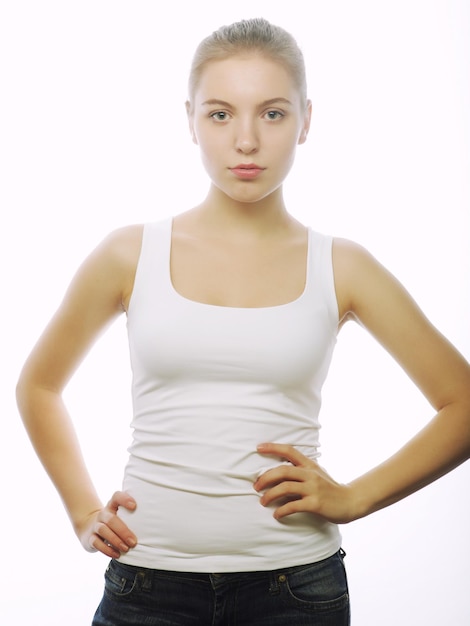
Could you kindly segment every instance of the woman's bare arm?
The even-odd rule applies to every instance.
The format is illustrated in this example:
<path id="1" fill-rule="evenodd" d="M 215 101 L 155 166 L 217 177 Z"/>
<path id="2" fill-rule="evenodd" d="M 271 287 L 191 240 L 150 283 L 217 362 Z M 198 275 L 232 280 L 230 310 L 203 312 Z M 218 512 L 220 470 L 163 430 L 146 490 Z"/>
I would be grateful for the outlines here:
<path id="1" fill-rule="evenodd" d="M 261 446 L 259 452 L 277 455 L 290 461 L 293 466 L 282 466 L 266 472 L 255 484 L 256 489 L 265 492 L 261 499 L 262 504 L 266 505 L 280 498 L 294 498 L 276 510 L 275 514 L 277 518 L 301 510 L 315 513 L 337 522 L 347 522 L 364 516 L 398 501 L 435 480 L 468 459 L 470 455 L 470 366 L 461 354 L 434 328 L 399 282 L 362 248 L 347 241 L 336 241 L 334 249 L 335 280 L 341 319 L 353 318 L 366 327 L 403 368 L 433 406 L 436 414 L 429 424 L 387 461 L 346 485 L 338 484 L 320 467 L 290 447 L 271 443 Z"/>
<path id="2" fill-rule="evenodd" d="M 118 506 L 135 507 L 135 502 L 126 494 L 117 492 L 104 508 L 86 469 L 71 420 L 62 398 L 62 392 L 78 366 L 99 335 L 116 317 L 124 312 L 132 290 L 134 274 L 140 247 L 141 227 L 130 227 L 113 233 L 85 260 L 73 280 L 58 310 L 40 338 L 23 367 L 17 386 L 17 399 L 20 412 L 29 436 L 40 459 L 60 494 L 75 530 L 87 550 L 100 550 L 109 556 L 113 556 L 135 544 L 135 537 L 116 515 Z"/>
<path id="3" fill-rule="evenodd" d="M 375 336 L 397 361 L 426 397 L 436 412 L 435 417 L 406 445 L 387 461 L 350 484 L 355 494 L 360 514 L 364 515 L 393 503 L 435 480 L 468 459 L 470 455 L 470 366 L 461 354 L 434 328 L 398 281 L 363 249 L 348 242 L 337 243 L 336 261 L 340 278 L 344 282 L 338 286 L 342 294 L 346 294 L 346 309 Z"/>

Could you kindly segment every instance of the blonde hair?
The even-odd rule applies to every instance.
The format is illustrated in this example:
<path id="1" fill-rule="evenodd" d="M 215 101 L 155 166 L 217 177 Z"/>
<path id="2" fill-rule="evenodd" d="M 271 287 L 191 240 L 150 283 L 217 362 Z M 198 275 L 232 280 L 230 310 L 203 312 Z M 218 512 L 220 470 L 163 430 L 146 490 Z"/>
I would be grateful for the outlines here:
<path id="1" fill-rule="evenodd" d="M 306 102 L 307 96 L 307 91 L 304 58 L 302 52 L 293 36 L 285 30 L 280 27 L 273 25 L 264 18 L 254 18 L 223 26 L 201 41 L 195 52 L 191 66 L 188 85 L 190 102 L 193 98 L 204 69 L 209 62 L 217 60 L 223 60 L 233 56 L 247 52 L 257 53 L 282 64 L 294 80 L 301 94 L 302 99 Z"/>

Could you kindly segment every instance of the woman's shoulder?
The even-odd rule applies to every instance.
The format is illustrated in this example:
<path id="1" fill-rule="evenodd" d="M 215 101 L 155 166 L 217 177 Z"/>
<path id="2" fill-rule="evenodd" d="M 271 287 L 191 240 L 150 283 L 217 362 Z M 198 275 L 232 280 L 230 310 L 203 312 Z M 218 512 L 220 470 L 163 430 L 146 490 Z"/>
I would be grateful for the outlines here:
<path id="1" fill-rule="evenodd" d="M 357 299 L 376 287 L 383 282 L 383 276 L 389 273 L 364 246 L 354 241 L 339 237 L 333 237 L 332 255 L 335 285 L 336 294 L 341 317 L 350 316 L 356 307 Z"/>
<path id="2" fill-rule="evenodd" d="M 107 250 L 109 254 L 113 254 L 120 256 L 135 252 L 140 250 L 144 228 L 145 224 L 133 224 L 120 227 L 113 230 L 106 236 L 102 243 L 103 248 Z"/>
<path id="3" fill-rule="evenodd" d="M 332 237 L 333 261 L 339 270 L 345 271 L 351 268 L 351 264 L 361 263 L 368 259 L 372 259 L 372 256 L 364 246 L 352 240 L 340 237 Z"/>
<path id="4" fill-rule="evenodd" d="M 141 250 L 145 224 L 134 224 L 118 228 L 110 232 L 101 243 L 98 249 L 102 257 L 103 264 L 107 265 L 110 272 L 116 277 L 119 282 L 122 293 L 122 301 L 126 310 L 133 287 L 136 272 Z"/>
<path id="5" fill-rule="evenodd" d="M 381 276 L 389 280 L 394 279 L 390 273 L 372 253 L 362 245 L 349 239 L 333 237 L 332 253 L 334 269 L 337 280 L 349 285 L 357 287 L 371 285 L 371 278 L 375 277 L 377 279 Z"/>
<path id="6" fill-rule="evenodd" d="M 137 264 L 140 253 L 144 227 L 144 225 L 138 224 L 125 226 L 113 230 L 106 235 L 91 254 L 91 259 L 95 258 L 98 263 L 104 267 L 108 267 L 111 271 L 132 269 Z"/>

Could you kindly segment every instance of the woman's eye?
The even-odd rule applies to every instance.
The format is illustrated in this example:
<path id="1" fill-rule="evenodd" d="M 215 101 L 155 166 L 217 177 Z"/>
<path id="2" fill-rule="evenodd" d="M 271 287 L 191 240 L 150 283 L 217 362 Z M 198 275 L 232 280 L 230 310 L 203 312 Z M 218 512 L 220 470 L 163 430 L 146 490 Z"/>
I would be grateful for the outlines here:
<path id="1" fill-rule="evenodd" d="M 222 111 L 218 111 L 211 114 L 210 117 L 216 121 L 221 122 L 225 121 L 228 119 L 228 115 L 226 112 Z"/>
<path id="2" fill-rule="evenodd" d="M 271 110 L 273 111 L 268 111 L 265 115 L 266 118 L 271 121 L 277 120 L 282 118 L 285 115 L 281 112 L 276 110 Z"/>

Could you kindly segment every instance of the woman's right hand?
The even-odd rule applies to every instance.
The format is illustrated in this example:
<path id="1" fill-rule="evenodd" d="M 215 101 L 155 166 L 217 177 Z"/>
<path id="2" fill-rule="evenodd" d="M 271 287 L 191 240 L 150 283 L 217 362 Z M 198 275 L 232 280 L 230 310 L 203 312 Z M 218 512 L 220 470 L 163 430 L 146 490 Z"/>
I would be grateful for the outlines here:
<path id="1" fill-rule="evenodd" d="M 122 520 L 118 516 L 118 507 L 123 507 L 132 512 L 136 507 L 136 501 L 126 492 L 119 491 L 114 493 L 112 497 L 106 506 L 94 512 L 76 526 L 76 532 L 84 548 L 88 551 L 93 552 L 98 551 L 111 558 L 119 558 L 122 553 L 126 553 L 137 544 L 137 538 Z"/>

